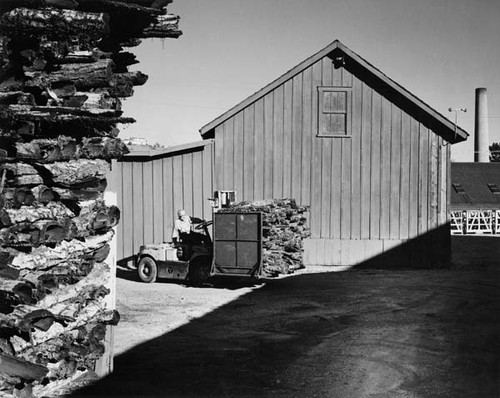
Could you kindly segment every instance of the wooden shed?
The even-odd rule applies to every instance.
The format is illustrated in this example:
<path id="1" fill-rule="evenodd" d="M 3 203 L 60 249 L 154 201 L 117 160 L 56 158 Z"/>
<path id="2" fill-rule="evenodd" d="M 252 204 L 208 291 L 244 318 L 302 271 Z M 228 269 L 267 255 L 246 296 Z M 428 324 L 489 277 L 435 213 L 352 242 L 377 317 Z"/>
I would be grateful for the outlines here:
<path id="1" fill-rule="evenodd" d="M 117 225 L 117 257 L 119 261 L 130 261 L 142 245 L 170 241 L 177 210 L 184 209 L 191 215 L 209 220 L 213 217 L 210 203 L 207 199 L 213 197 L 213 140 L 205 140 L 188 144 L 145 151 L 134 151 L 122 157 L 120 161 L 113 163 L 112 178 L 114 188 L 117 192 L 117 203 L 122 213 L 121 223 Z"/>
<path id="2" fill-rule="evenodd" d="M 306 243 L 305 264 L 354 265 L 379 260 L 386 264 L 436 265 L 448 260 L 450 237 L 448 216 L 450 144 L 465 140 L 468 134 L 338 41 L 326 47 L 200 129 L 203 139 L 215 139 L 214 152 L 213 190 L 237 190 L 238 200 L 256 200 L 270 198 L 295 198 L 299 204 L 310 206 L 310 224 L 312 236 Z"/>

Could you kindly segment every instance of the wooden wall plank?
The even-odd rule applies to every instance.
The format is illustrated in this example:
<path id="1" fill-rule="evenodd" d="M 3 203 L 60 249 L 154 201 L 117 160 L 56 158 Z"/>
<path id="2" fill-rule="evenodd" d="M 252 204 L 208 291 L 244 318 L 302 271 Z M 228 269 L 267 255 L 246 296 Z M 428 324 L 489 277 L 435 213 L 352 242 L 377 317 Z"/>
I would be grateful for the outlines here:
<path id="1" fill-rule="evenodd" d="M 204 202 L 207 198 L 212 196 L 204 197 L 203 192 L 203 175 L 204 171 L 202 166 L 203 160 L 203 151 L 198 151 L 192 153 L 192 180 L 193 202 L 193 209 L 192 214 L 194 217 L 203 218 L 203 210 Z M 211 170 L 207 170 L 208 173 Z"/>
<path id="2" fill-rule="evenodd" d="M 118 261 L 124 257 L 124 231 L 123 226 L 125 217 L 123 211 L 123 164 L 118 162 L 115 159 L 112 163 L 112 172 L 115 186 L 117 198 L 117 202 L 116 204 L 120 210 L 121 214 L 121 218 L 116 228 L 117 238 L 116 240 L 117 244 L 117 251 L 116 255 Z"/>
<path id="3" fill-rule="evenodd" d="M 254 174 L 253 179 L 254 191 L 253 196 L 254 200 L 260 200 L 264 199 L 264 182 L 265 178 L 264 173 L 264 161 L 265 163 L 264 154 L 264 99 L 259 99 L 255 104 L 254 129 L 254 134 L 255 138 L 254 145 Z"/>
<path id="4" fill-rule="evenodd" d="M 211 144 L 204 147 L 202 154 L 202 161 L 203 177 L 202 181 L 203 185 L 203 218 L 206 220 L 212 220 L 212 208 L 211 203 L 206 199 L 213 198 L 214 186 L 213 188 L 214 170 L 214 150 L 215 152 L 214 144 Z"/>
<path id="5" fill-rule="evenodd" d="M 274 92 L 273 103 L 273 148 L 273 198 L 283 198 L 283 130 L 283 114 L 284 106 L 283 97 L 284 93 L 283 86 L 279 86 Z"/>
<path id="6" fill-rule="evenodd" d="M 156 211 L 154 202 L 153 197 L 154 193 L 153 186 L 153 166 L 152 161 L 148 161 L 143 163 L 143 211 L 144 219 L 143 223 L 144 237 L 144 242 L 150 243 L 154 243 L 154 220 L 156 215 Z"/>
<path id="7" fill-rule="evenodd" d="M 133 202 L 132 211 L 133 227 L 132 225 L 133 235 L 132 254 L 137 252 L 139 248 L 144 242 L 144 216 L 143 212 L 144 208 L 143 203 L 143 189 L 144 187 L 142 169 L 144 164 L 136 162 L 135 161 L 132 165 L 132 177 L 133 181 L 132 202 Z"/>
<path id="8" fill-rule="evenodd" d="M 369 235 L 370 239 L 380 239 L 380 218 L 381 196 L 381 129 L 382 107 L 382 102 L 381 95 L 374 90 L 372 93 L 372 101 L 371 124 L 372 129 L 371 140 L 371 178 L 370 187 L 371 191 L 370 202 L 370 230 Z"/>
<path id="9" fill-rule="evenodd" d="M 331 71 L 331 85 L 335 87 L 343 87 L 342 74 L 342 72 L 343 68 L 335 68 L 332 61 L 330 59 L 329 66 L 329 67 Z M 350 87 L 350 85 L 347 86 Z"/>
<path id="10" fill-rule="evenodd" d="M 399 219 L 400 225 L 399 227 L 400 233 L 399 235 L 401 239 L 407 239 L 409 234 L 410 202 L 410 144 L 411 146 L 410 116 L 404 112 L 402 113 L 401 132 L 401 141 L 400 192 L 399 196 L 400 202 L 400 212 Z"/>
<path id="11" fill-rule="evenodd" d="M 390 235 L 390 204 L 391 182 L 391 152 L 392 130 L 392 109 L 391 104 L 384 96 L 381 99 L 381 165 L 381 174 L 380 178 L 381 192 L 380 223 L 380 239 L 388 239 Z"/>
<path id="12" fill-rule="evenodd" d="M 302 120 L 303 116 L 302 103 L 303 87 L 302 74 L 298 74 L 292 78 L 292 113 L 291 136 L 291 149 L 291 197 L 300 203 L 302 186 L 301 182 L 302 170 Z"/>
<path id="13" fill-rule="evenodd" d="M 419 184 L 418 222 L 418 233 L 423 234 L 428 231 L 428 204 L 429 168 L 430 159 L 429 154 L 429 130 L 423 125 L 419 123 L 419 177 L 418 186 Z"/>
<path id="14" fill-rule="evenodd" d="M 429 227 L 431 230 L 436 228 L 438 224 L 438 177 L 438 141 L 436 136 L 430 131 L 430 137 L 429 141 L 430 147 L 429 151 L 430 156 L 429 185 L 429 193 L 428 191 L 429 199 L 429 211 L 428 215 L 429 219 Z"/>
<path id="15" fill-rule="evenodd" d="M 321 147 L 321 162 L 319 171 L 321 174 L 321 229 L 320 236 L 323 238 L 330 238 L 331 214 L 332 205 L 331 198 L 332 174 L 332 141 L 336 139 L 331 137 L 325 137 L 317 139 Z M 332 76 L 332 61 L 326 56 L 322 61 L 322 85 L 327 87 L 333 85 Z"/>
<path id="16" fill-rule="evenodd" d="M 394 105 L 392 105 L 391 142 L 391 169 L 390 208 L 390 228 L 389 235 L 391 239 L 398 239 L 400 235 L 400 206 L 400 182 L 401 160 L 401 110 Z"/>
<path id="17" fill-rule="evenodd" d="M 310 177 L 311 173 L 312 157 L 312 145 L 311 134 L 314 138 L 314 132 L 311 131 L 312 119 L 314 117 L 312 106 L 313 100 L 312 98 L 314 94 L 312 84 L 312 67 L 308 67 L 303 73 L 302 82 L 302 111 L 301 142 L 302 147 L 301 162 L 301 197 L 296 199 L 302 205 L 310 205 L 311 201 L 311 189 L 310 185 L 311 181 Z"/>
<path id="18" fill-rule="evenodd" d="M 361 172 L 360 181 L 361 207 L 360 211 L 361 231 L 360 237 L 367 240 L 370 236 L 371 199 L 372 191 L 371 179 L 372 179 L 371 149 L 372 143 L 372 89 L 367 85 L 363 83 L 362 86 L 361 134 Z"/>
<path id="19" fill-rule="evenodd" d="M 342 173 L 342 142 L 347 139 L 332 139 L 331 172 L 331 188 L 330 211 L 330 238 L 340 238 L 341 234 L 341 217 Z"/>
<path id="20" fill-rule="evenodd" d="M 189 215 L 193 215 L 193 206 L 194 202 L 193 189 L 193 153 L 187 153 L 182 155 L 182 163 L 183 167 L 182 172 L 182 182 L 183 198 L 182 207 Z"/>
<path id="21" fill-rule="evenodd" d="M 322 153 L 320 169 L 317 173 L 321 173 L 321 229 L 320 236 L 323 238 L 330 238 L 331 210 L 333 205 L 331 201 L 332 170 L 332 141 L 335 138 L 321 138 L 320 141 L 322 145 Z"/>
<path id="22" fill-rule="evenodd" d="M 311 119 L 311 146 L 312 158 L 310 184 L 311 198 L 310 219 L 311 232 L 312 238 L 319 238 L 321 235 L 321 208 L 322 204 L 320 199 L 322 194 L 321 191 L 321 138 L 317 137 L 318 125 L 318 121 L 317 117 L 318 111 L 318 92 L 317 88 L 322 85 L 322 65 L 321 60 L 312 65 L 312 113 L 313 117 Z"/>
<path id="23" fill-rule="evenodd" d="M 283 177 L 283 197 L 291 197 L 292 193 L 291 191 L 292 167 L 292 160 L 291 156 L 292 152 L 292 110 L 293 82 L 290 80 L 284 83 L 284 102 L 283 125 L 283 171 L 282 169 Z"/>
<path id="24" fill-rule="evenodd" d="M 173 174 L 173 158 L 162 158 L 163 180 L 163 207 L 164 211 L 163 226 L 163 235 L 167 241 L 170 241 L 171 236 L 173 228 L 174 221 L 176 216 L 174 204 L 173 189 L 174 189 Z"/>
<path id="25" fill-rule="evenodd" d="M 351 164 L 352 142 L 352 138 L 341 139 L 341 181 L 340 220 L 340 237 L 343 239 L 347 239 L 351 237 L 351 171 L 352 169 Z M 353 83 L 353 79 L 352 74 L 343 68 L 341 68 L 342 82 L 342 86 L 347 87 L 352 87 Z M 351 114 L 351 126 L 354 116 L 352 111 Z M 342 257 L 342 247 L 339 248 L 340 254 Z"/>
<path id="26" fill-rule="evenodd" d="M 234 175 L 233 179 L 234 183 L 234 188 L 237 192 L 237 200 L 244 200 L 243 180 L 244 150 L 244 132 L 243 111 L 234 116 L 234 139 L 233 143 L 234 145 Z M 216 150 L 215 155 L 216 159 L 215 163 L 214 178 L 217 180 L 219 172 L 220 173 L 217 160 L 218 153 L 217 152 L 217 147 L 218 143 L 216 137 Z M 216 184 L 216 190 L 220 189 Z"/>
<path id="27" fill-rule="evenodd" d="M 419 208 L 418 204 L 419 182 L 419 123 L 413 118 L 411 119 L 410 134 L 411 137 L 410 142 L 410 180 L 409 184 L 410 188 L 409 198 L 410 202 L 409 215 L 409 238 L 415 238 L 418 234 L 418 216 Z"/>
<path id="28" fill-rule="evenodd" d="M 352 87 L 352 74 L 345 69 L 346 68 L 341 68 L 342 80 L 342 86 L 345 87 Z"/>
<path id="29" fill-rule="evenodd" d="M 223 175 L 222 180 L 224 181 L 220 187 L 221 190 L 234 190 L 234 152 L 235 154 L 234 145 L 234 132 L 233 127 L 234 121 L 233 117 L 225 122 L 222 127 L 223 135 L 224 142 L 222 147 L 223 151 L 223 165 L 222 169 L 218 168 L 220 171 L 219 173 Z"/>
<path id="30" fill-rule="evenodd" d="M 163 197 L 164 183 L 163 176 L 162 159 L 157 159 L 152 161 L 152 175 L 153 197 L 153 210 L 154 214 L 153 219 L 153 242 L 158 243 L 165 241 L 165 238 L 163 234 L 163 222 L 164 216 Z"/>
<path id="31" fill-rule="evenodd" d="M 273 104 L 274 99 L 273 96 L 273 91 L 264 97 L 264 198 L 268 199 L 273 198 L 273 174 L 274 176 L 273 163 L 274 149 L 273 145 L 274 141 L 273 130 L 273 113 L 274 109 Z"/>
<path id="32" fill-rule="evenodd" d="M 224 171 L 225 167 L 224 156 L 224 124 L 215 128 L 215 140 L 216 144 L 215 149 L 215 160 L 216 166 L 215 164 L 216 169 L 221 171 L 215 176 L 215 185 L 217 190 L 222 190 L 224 186 L 224 176 L 225 172 Z"/>
<path id="33" fill-rule="evenodd" d="M 254 125 L 255 103 L 245 108 L 243 112 L 244 124 L 243 149 L 243 188 L 242 197 L 245 200 L 253 200 L 254 196 L 254 152 L 255 142 Z"/>
<path id="34" fill-rule="evenodd" d="M 447 157 L 447 146 L 443 146 L 444 142 L 443 138 L 439 137 L 438 139 L 439 163 L 439 197 L 438 220 L 438 224 L 441 226 L 447 223 L 448 219 L 447 193 L 448 189 L 447 176 L 447 170 L 449 163 Z"/>
<path id="35" fill-rule="evenodd" d="M 351 238 L 358 239 L 361 237 L 361 158 L 361 129 L 362 107 L 362 83 L 357 77 L 353 76 L 352 105 L 352 113 L 353 117 L 352 124 L 352 132 L 351 165 L 352 174 L 351 179 Z"/>
<path id="36" fill-rule="evenodd" d="M 351 236 L 351 183 L 352 185 L 351 176 L 352 166 L 351 168 L 352 138 L 346 138 L 341 140 L 341 158 L 342 156 L 341 165 L 341 175 L 342 173 L 341 183 L 341 239 L 349 239 Z"/>
<path id="37" fill-rule="evenodd" d="M 121 240 L 123 246 L 120 259 L 133 255 L 131 249 L 133 245 L 133 203 L 132 199 L 133 191 L 132 163 L 120 163 L 122 176 L 122 192 L 121 196 L 122 200 L 118 202 L 121 213 L 121 219 L 120 224 L 122 224 L 123 232 Z"/>
<path id="38" fill-rule="evenodd" d="M 184 192 L 183 183 L 183 176 L 184 172 L 183 167 L 183 157 L 179 156 L 173 158 L 172 168 L 173 174 L 172 188 L 173 196 L 173 215 L 180 209 L 184 209 L 184 200 L 183 196 Z"/>

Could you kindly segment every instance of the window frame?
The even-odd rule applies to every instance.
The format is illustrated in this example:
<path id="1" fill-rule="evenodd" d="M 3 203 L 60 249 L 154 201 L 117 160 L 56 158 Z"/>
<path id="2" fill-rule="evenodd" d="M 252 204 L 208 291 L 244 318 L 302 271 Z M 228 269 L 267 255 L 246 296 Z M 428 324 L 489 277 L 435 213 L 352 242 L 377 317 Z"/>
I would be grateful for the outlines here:
<path id="1" fill-rule="evenodd" d="M 350 138 L 352 135 L 351 129 L 352 123 L 352 87 L 328 86 L 317 86 L 318 94 L 318 113 L 317 137 L 328 138 Z M 342 92 L 346 94 L 346 108 L 345 112 L 335 111 L 325 112 L 323 111 L 324 95 L 327 92 Z M 324 114 L 344 114 L 346 119 L 345 128 L 345 132 L 326 133 L 325 131 Z"/>

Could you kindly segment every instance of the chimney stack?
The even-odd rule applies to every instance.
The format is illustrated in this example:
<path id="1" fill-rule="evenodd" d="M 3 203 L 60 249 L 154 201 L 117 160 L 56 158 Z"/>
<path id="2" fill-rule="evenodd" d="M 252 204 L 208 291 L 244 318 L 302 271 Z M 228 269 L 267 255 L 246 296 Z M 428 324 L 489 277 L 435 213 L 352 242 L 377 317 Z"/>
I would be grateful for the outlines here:
<path id="1" fill-rule="evenodd" d="M 487 88 L 477 88 L 475 91 L 475 129 L 474 162 L 486 163 L 489 162 L 490 153 L 489 152 L 489 142 L 488 119 L 487 92 Z"/>

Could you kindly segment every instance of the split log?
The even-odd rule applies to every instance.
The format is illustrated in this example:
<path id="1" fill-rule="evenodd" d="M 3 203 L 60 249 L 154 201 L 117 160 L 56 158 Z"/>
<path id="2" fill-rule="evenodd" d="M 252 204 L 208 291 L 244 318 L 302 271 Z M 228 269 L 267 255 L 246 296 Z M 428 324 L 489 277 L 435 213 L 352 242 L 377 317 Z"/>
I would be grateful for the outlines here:
<path id="1" fill-rule="evenodd" d="M 0 93 L 0 107 L 7 106 L 13 104 L 28 105 L 35 106 L 35 100 L 33 94 L 27 93 L 20 91 L 15 91 L 13 92 L 6 92 Z"/>
<path id="2" fill-rule="evenodd" d="M 105 180 L 99 180 L 100 187 L 93 188 L 75 189 L 71 189 L 55 187 L 52 188 L 53 192 L 57 195 L 58 200 L 69 201 L 82 201 L 102 199 L 104 190 L 106 186 Z"/>
<path id="3" fill-rule="evenodd" d="M 109 83 L 109 88 L 107 88 L 107 92 L 112 96 L 121 97 L 128 97 L 132 96 L 133 92 L 133 87 L 143 85 L 149 77 L 141 72 L 126 72 L 124 73 L 115 73 Z"/>
<path id="4" fill-rule="evenodd" d="M 33 363 L 9 355 L 1 354 L 0 352 L 0 373 L 5 374 L 11 377 L 18 377 L 24 380 L 30 381 L 37 380 L 42 378 L 48 373 L 48 369 L 45 366 Z"/>
<path id="5" fill-rule="evenodd" d="M 151 24 L 150 26 L 143 30 L 141 37 L 147 38 L 150 37 L 175 38 L 182 36 L 182 31 L 178 27 L 178 22 L 181 17 L 171 14 L 158 16 L 157 21 Z"/>
<path id="6" fill-rule="evenodd" d="M 16 150 L 15 156 L 20 159 L 31 160 L 42 163 L 46 163 L 65 160 L 70 160 L 78 157 L 79 149 L 75 139 L 71 137 L 60 136 L 56 139 L 35 139 L 28 143 L 16 143 Z"/>
<path id="7" fill-rule="evenodd" d="M 54 184 L 64 187 L 68 187 L 81 186 L 85 184 L 94 184 L 105 178 L 110 168 L 109 163 L 101 159 L 81 159 L 65 162 L 59 162 L 43 165 L 51 174 Z"/>
<path id="8" fill-rule="evenodd" d="M 72 82 L 78 90 L 85 91 L 90 88 L 107 87 L 112 75 L 112 61 L 109 59 L 103 59 L 96 62 L 88 64 L 77 63 L 73 64 L 62 64 L 59 70 L 48 73 L 43 73 L 30 81 L 25 82 L 28 87 L 47 87 L 51 88 L 55 85 L 56 87 L 64 82 Z"/>
<path id="9" fill-rule="evenodd" d="M 25 206 L 19 209 L 8 209 L 6 211 L 10 219 L 11 224 L 20 223 L 34 223 L 40 220 L 57 220 L 74 217 L 76 215 L 60 202 L 52 202 L 46 205 Z"/>
<path id="10" fill-rule="evenodd" d="M 52 120 L 56 121 L 61 120 L 80 120 L 74 116 L 81 118 L 84 117 L 90 118 L 95 117 L 104 117 L 115 118 L 119 117 L 122 113 L 121 111 L 113 109 L 85 108 L 56 106 L 35 106 L 35 107 L 23 105 L 10 105 L 6 111 L 9 115 L 16 117 L 24 117 L 24 119 L 33 120 Z"/>
<path id="11" fill-rule="evenodd" d="M 30 186 L 39 185 L 43 183 L 43 178 L 39 174 L 37 170 L 32 166 L 28 164 L 19 162 L 20 163 L 7 163 L 0 166 L 0 171 L 7 170 L 7 180 L 14 185 L 19 186 Z"/>
<path id="12" fill-rule="evenodd" d="M 34 196 L 37 203 L 46 204 L 54 200 L 55 197 L 53 191 L 49 188 L 44 185 L 40 185 L 38 186 L 33 188 L 32 191 Z"/>
<path id="13" fill-rule="evenodd" d="M 15 304 L 31 304 L 33 301 L 33 287 L 28 283 L 22 281 L 9 279 L 0 278 L 0 297 L 3 298 L 6 294 L 10 294 L 16 298 Z M 13 308 L 11 305 L 10 311 L 0 311 L 3 313 L 10 312 Z"/>
<path id="14" fill-rule="evenodd" d="M 17 8 L 9 12 L 3 14 L 0 20 L 1 31 L 5 35 L 18 38 L 43 36 L 51 40 L 65 40 L 69 37 L 80 37 L 82 42 L 90 42 L 99 40 L 101 37 L 109 33 L 109 21 L 106 15 L 101 13 L 92 13 L 72 10 L 42 9 Z"/>
<path id="15" fill-rule="evenodd" d="M 104 137 L 104 138 L 96 137 L 98 138 L 88 138 L 83 140 L 83 144 L 81 150 L 81 157 L 89 159 L 103 159 L 108 160 L 121 158 L 125 154 L 130 153 L 127 147 L 120 139 Z"/>
<path id="16" fill-rule="evenodd" d="M 53 244 L 60 243 L 64 240 L 70 240 L 75 236 L 76 230 L 70 219 L 62 219 L 57 221 L 51 220 L 40 220 L 33 223 L 28 222 L 15 224 L 9 227 L 0 229 L 0 244 L 7 247 L 37 247 L 43 244 Z"/>
<path id="17" fill-rule="evenodd" d="M 17 251 L 9 264 L 12 268 L 24 270 L 27 269 L 38 270 L 49 269 L 66 262 L 76 259 L 87 257 L 91 257 L 109 243 L 114 235 L 113 231 L 108 231 L 106 234 L 89 237 L 83 241 L 74 239 L 70 241 L 65 241 L 53 248 L 42 246 L 35 248 L 29 253 Z"/>
<path id="18" fill-rule="evenodd" d="M 24 205 L 29 206 L 34 203 L 36 199 L 34 195 L 30 189 L 26 187 L 20 187 L 18 188 L 4 188 L 3 192 L 4 204 L 4 208 L 18 208 Z"/>
<path id="19" fill-rule="evenodd" d="M 112 110 L 121 110 L 121 103 L 119 99 L 111 96 L 106 92 L 77 92 L 72 95 L 65 97 L 62 103 L 64 107 L 79 108 L 85 109 L 90 111 L 99 109 Z"/>
<path id="20" fill-rule="evenodd" d="M 88 201 L 90 202 L 83 203 L 81 211 L 79 215 L 73 219 L 77 229 L 77 237 L 86 237 L 107 231 L 117 225 L 120 215 L 119 209 L 115 206 L 108 207 L 103 201 Z"/>
<path id="21" fill-rule="evenodd" d="M 97 110 L 93 111 L 76 108 L 50 107 L 40 107 L 34 108 L 21 105 L 10 105 L 9 108 L 5 109 L 0 112 L 0 119 L 14 119 L 21 123 L 32 122 L 59 123 L 73 123 L 77 125 L 96 125 L 103 124 L 110 125 L 118 123 L 134 123 L 135 119 L 127 117 L 120 117 L 121 111 L 111 110 Z"/>

